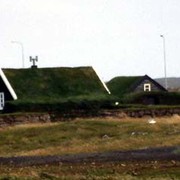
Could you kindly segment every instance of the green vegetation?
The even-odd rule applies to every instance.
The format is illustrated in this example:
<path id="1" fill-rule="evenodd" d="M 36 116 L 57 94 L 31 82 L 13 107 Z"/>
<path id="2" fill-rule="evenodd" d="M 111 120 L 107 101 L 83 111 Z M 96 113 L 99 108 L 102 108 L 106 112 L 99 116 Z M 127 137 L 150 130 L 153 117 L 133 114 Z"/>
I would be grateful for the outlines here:
<path id="1" fill-rule="evenodd" d="M 41 68 L 35 69 L 37 68 L 29 69 L 3 69 L 4 72 L 9 81 L 16 93 L 20 101 L 38 102 L 57 101 L 61 101 L 61 99 L 72 97 L 87 95 L 98 95 L 107 94 L 103 86 L 95 72 L 92 67 L 85 67 L 69 68 L 63 67 L 61 68 Z"/>
<path id="2" fill-rule="evenodd" d="M 123 104 L 146 104 L 165 105 L 179 105 L 180 103 L 180 93 L 176 92 L 163 92 L 159 91 L 155 92 L 140 92 L 134 93 L 132 90 L 134 86 L 139 80 L 142 77 L 140 76 L 132 76 L 134 77 L 129 76 L 130 77 L 126 76 L 122 77 L 116 77 L 111 80 L 108 83 L 107 81 L 107 85 L 112 93 L 113 96 L 116 96 L 117 99 L 121 99 L 119 101 Z"/>
<path id="3" fill-rule="evenodd" d="M 142 76 L 131 76 L 133 77 L 129 76 L 130 77 L 124 76 L 125 77 L 121 76 L 123 77 L 116 77 L 111 80 L 108 83 L 107 81 L 107 86 L 108 86 L 112 94 L 118 97 L 122 97 L 126 94 L 131 92 L 130 91 L 132 87 L 132 85 L 138 81 L 141 77 Z"/>
<path id="4" fill-rule="evenodd" d="M 95 93 L 91 95 L 84 95 L 72 97 L 57 99 L 49 99 L 45 100 L 45 98 L 42 100 L 34 100 L 34 99 L 26 101 L 27 100 L 19 100 L 6 102 L 4 113 L 23 112 L 59 112 L 63 113 L 70 112 L 74 110 L 88 110 L 89 114 L 97 112 L 102 108 L 113 108 L 115 100 L 114 97 L 112 97 L 107 95 L 99 94 L 95 94 Z"/>
<path id="5" fill-rule="evenodd" d="M 61 122 L 57 123 L 45 124 L 23 125 L 1 129 L 0 134 L 0 156 L 34 155 L 63 154 L 71 154 L 85 152 L 101 152 L 114 150 L 118 150 L 139 149 L 139 148 L 176 145 L 180 144 L 180 134 L 178 133 L 180 130 L 180 123 L 178 117 L 172 118 L 157 118 L 157 123 L 153 125 L 148 124 L 148 119 L 120 119 L 122 120 L 115 119 L 102 119 L 98 118 L 94 119 L 82 119 L 76 120 L 69 122 Z"/>
<path id="6" fill-rule="evenodd" d="M 95 119 L 78 119 L 74 121 L 42 124 L 30 124 L 8 127 L 0 130 L 0 156 L 38 155 L 72 154 L 84 152 L 100 152 L 118 150 L 124 150 L 137 149 L 151 147 L 155 147 L 176 145 L 180 145 L 180 118 L 177 116 L 173 117 L 161 118 L 156 118 L 157 124 L 148 124 L 148 118 L 140 119 L 133 119 L 129 118 L 121 119 L 110 118 L 104 119 L 99 118 Z M 93 179 L 97 180 L 100 179 L 104 180 L 111 179 L 132 179 L 136 180 L 141 179 L 175 179 L 175 180 L 180 178 L 179 165 L 179 161 L 153 161 L 133 162 L 102 163 L 66 164 L 50 165 L 46 165 L 27 167 L 0 166 L 0 179 L 78 179 Z M 178 150 L 173 153 L 179 153 L 179 148 Z"/>
<path id="7" fill-rule="evenodd" d="M 142 104 L 142 102 L 149 99 L 153 99 L 154 104 L 159 105 L 169 105 L 170 108 L 173 105 L 179 105 L 180 103 L 180 93 L 176 92 L 150 92 L 146 93 L 144 92 L 142 93 L 132 93 L 124 96 L 122 101 L 124 102 L 122 103 L 133 104 Z"/>
<path id="8" fill-rule="evenodd" d="M 4 113 L 23 112 L 63 112 L 75 110 L 88 110 L 90 114 L 93 113 L 97 113 L 102 109 L 124 108 L 134 106 L 133 104 L 147 104 L 143 102 L 145 101 L 149 102 L 153 101 L 152 104 L 167 105 L 180 105 L 180 94 L 178 93 L 155 92 L 141 93 L 130 93 L 131 88 L 134 83 L 138 82 L 140 76 L 134 77 L 117 77 L 108 82 L 107 85 L 110 89 L 112 93 L 111 95 L 108 94 L 99 79 L 92 67 L 63 68 L 56 68 L 24 69 L 3 69 L 4 72 L 18 96 L 18 100 L 6 102 Z M 119 102 L 120 105 L 115 106 L 115 102 Z M 132 104 L 131 106 L 128 104 Z"/>
<path id="9" fill-rule="evenodd" d="M 53 68 L 13 69 L 5 69 L 3 70 L 13 88 L 18 96 L 18 100 L 6 102 L 4 112 L 8 113 L 13 112 L 26 112 L 63 111 L 75 109 L 96 109 L 100 107 L 105 104 L 112 99 L 106 91 L 101 82 L 99 78 L 96 74 L 92 67 L 85 67 L 69 68 L 64 67 L 60 68 Z"/>

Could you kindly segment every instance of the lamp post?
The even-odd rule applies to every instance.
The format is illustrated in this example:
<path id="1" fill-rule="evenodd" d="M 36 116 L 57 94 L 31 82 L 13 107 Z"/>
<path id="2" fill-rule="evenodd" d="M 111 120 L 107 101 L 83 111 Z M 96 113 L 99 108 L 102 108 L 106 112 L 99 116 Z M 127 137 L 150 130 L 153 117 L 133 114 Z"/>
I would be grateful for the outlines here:
<path id="1" fill-rule="evenodd" d="M 160 36 L 163 40 L 163 48 L 164 62 L 164 70 L 165 80 L 164 78 L 165 82 L 165 88 L 167 89 L 168 88 L 167 79 L 166 65 L 166 52 L 165 39 L 164 35 L 160 35 Z"/>
<path id="2" fill-rule="evenodd" d="M 15 43 L 19 45 L 20 45 L 22 54 L 22 68 L 24 68 L 24 47 L 22 42 L 16 41 L 12 41 L 10 42 Z"/>

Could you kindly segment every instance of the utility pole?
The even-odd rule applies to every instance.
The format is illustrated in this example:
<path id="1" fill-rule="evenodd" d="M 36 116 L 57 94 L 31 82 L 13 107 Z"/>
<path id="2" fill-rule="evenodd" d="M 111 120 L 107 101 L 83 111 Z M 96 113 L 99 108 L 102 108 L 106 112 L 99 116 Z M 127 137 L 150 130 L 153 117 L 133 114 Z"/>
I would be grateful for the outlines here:
<path id="1" fill-rule="evenodd" d="M 160 35 L 160 36 L 163 40 L 163 49 L 164 63 L 164 74 L 165 78 L 164 76 L 165 87 L 167 90 L 168 86 L 167 79 L 166 64 L 166 48 L 165 39 L 164 35 Z"/>

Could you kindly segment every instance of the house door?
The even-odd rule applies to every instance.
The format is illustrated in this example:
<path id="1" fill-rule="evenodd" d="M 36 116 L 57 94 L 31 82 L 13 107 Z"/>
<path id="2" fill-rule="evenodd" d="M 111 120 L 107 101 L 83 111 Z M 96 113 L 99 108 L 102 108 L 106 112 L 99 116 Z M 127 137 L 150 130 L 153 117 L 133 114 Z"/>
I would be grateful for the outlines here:
<path id="1" fill-rule="evenodd" d="M 0 110 L 3 110 L 4 106 L 4 93 L 2 92 L 0 92 Z"/>

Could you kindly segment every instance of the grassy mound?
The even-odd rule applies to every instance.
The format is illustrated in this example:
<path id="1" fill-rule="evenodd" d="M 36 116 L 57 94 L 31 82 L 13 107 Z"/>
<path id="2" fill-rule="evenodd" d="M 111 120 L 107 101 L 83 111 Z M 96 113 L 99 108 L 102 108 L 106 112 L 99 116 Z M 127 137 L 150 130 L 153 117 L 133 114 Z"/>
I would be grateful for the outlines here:
<path id="1" fill-rule="evenodd" d="M 33 100 L 38 101 L 42 101 L 57 100 L 68 97 L 84 95 L 103 94 L 107 94 L 103 86 L 95 72 L 92 67 L 83 67 L 71 68 L 63 67 L 61 68 L 43 68 L 33 69 L 35 68 L 29 69 L 3 69 L 4 72 L 16 93 L 19 100 L 27 101 L 31 101 Z"/>
<path id="2" fill-rule="evenodd" d="M 116 77 L 111 80 L 108 83 L 107 81 L 107 85 L 113 95 L 120 97 L 121 97 L 125 94 L 129 93 L 133 84 L 135 84 L 135 82 L 136 82 L 142 77 L 140 76 L 134 76 L 130 77 L 132 76 L 126 77 L 128 76 L 124 76 L 120 77 Z"/>

